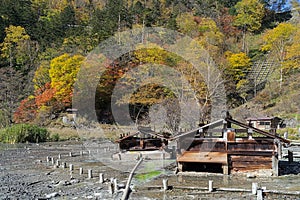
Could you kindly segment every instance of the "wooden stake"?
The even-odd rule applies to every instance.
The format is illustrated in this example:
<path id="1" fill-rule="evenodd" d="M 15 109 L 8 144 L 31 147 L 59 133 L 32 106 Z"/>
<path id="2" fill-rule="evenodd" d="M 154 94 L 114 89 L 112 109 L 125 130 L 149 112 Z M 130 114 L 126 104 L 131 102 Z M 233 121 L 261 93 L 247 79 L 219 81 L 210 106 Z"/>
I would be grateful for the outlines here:
<path id="1" fill-rule="evenodd" d="M 166 191 L 168 190 L 168 179 L 164 179 L 162 180 L 163 184 L 163 190 Z"/>
<path id="2" fill-rule="evenodd" d="M 67 167 L 65 162 L 62 163 L 62 168 L 66 168 Z"/>
<path id="3" fill-rule="evenodd" d="M 114 189 L 113 182 L 110 182 L 108 185 L 110 194 L 114 194 Z"/>
<path id="4" fill-rule="evenodd" d="M 261 189 L 257 189 L 257 200 L 263 200 L 263 190 Z"/>
<path id="5" fill-rule="evenodd" d="M 258 183 L 252 183 L 252 194 L 255 195 L 257 194 Z"/>
<path id="6" fill-rule="evenodd" d="M 100 183 L 104 183 L 104 174 L 103 173 L 99 173 L 99 181 Z"/>
<path id="7" fill-rule="evenodd" d="M 70 164 L 69 166 L 69 170 L 72 171 L 73 171 L 74 167 L 73 164 Z"/>
<path id="8" fill-rule="evenodd" d="M 93 178 L 92 175 L 92 169 L 89 169 L 88 172 L 88 179 L 92 179 Z"/>
<path id="9" fill-rule="evenodd" d="M 116 192 L 119 190 L 118 185 L 116 177 L 113 181 L 114 189 L 115 193 Z"/>
<path id="10" fill-rule="evenodd" d="M 211 180 L 209 180 L 209 185 L 208 190 L 209 192 L 213 192 L 213 181 Z"/>

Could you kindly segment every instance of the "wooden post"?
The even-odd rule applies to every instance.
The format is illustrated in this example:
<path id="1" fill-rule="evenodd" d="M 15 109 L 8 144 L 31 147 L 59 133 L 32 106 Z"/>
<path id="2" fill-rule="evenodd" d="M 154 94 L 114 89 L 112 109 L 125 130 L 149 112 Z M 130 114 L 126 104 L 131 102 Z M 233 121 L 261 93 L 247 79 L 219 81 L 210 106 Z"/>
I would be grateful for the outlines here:
<path id="1" fill-rule="evenodd" d="M 83 173 L 83 168 L 79 168 L 79 175 L 82 175 Z"/>
<path id="2" fill-rule="evenodd" d="M 46 162 L 50 162 L 50 157 L 48 155 L 46 158 Z"/>
<path id="3" fill-rule="evenodd" d="M 60 165 L 60 160 L 56 160 L 56 164 L 58 168 Z"/>
<path id="4" fill-rule="evenodd" d="M 162 180 L 163 186 L 163 190 L 166 191 L 168 190 L 168 179 L 164 179 Z"/>
<path id="5" fill-rule="evenodd" d="M 288 162 L 291 163 L 293 162 L 293 152 L 289 150 L 288 151 Z"/>
<path id="6" fill-rule="evenodd" d="M 121 160 L 121 155 L 122 154 L 118 153 L 118 159 Z"/>
<path id="7" fill-rule="evenodd" d="M 61 168 L 66 168 L 66 163 L 64 161 L 61 166 L 63 167 Z"/>
<path id="8" fill-rule="evenodd" d="M 263 200 L 263 191 L 260 187 L 258 190 L 257 188 L 257 200 Z"/>
<path id="9" fill-rule="evenodd" d="M 252 183 L 252 194 L 255 195 L 257 194 L 258 183 Z"/>
<path id="10" fill-rule="evenodd" d="M 209 185 L 208 190 L 209 192 L 213 192 L 213 181 L 211 180 L 209 180 Z"/>
<path id="11" fill-rule="evenodd" d="M 276 155 L 273 155 L 272 158 L 272 170 L 275 176 L 278 176 L 279 174 L 279 161 Z"/>
<path id="12" fill-rule="evenodd" d="M 278 158 L 281 159 L 282 159 L 282 143 L 280 142 L 278 142 Z"/>
<path id="13" fill-rule="evenodd" d="M 229 175 L 229 168 L 227 164 L 226 164 L 222 166 L 223 170 L 223 174 L 225 175 Z"/>
<path id="14" fill-rule="evenodd" d="M 83 151 L 81 149 L 80 154 L 82 157 L 83 155 Z"/>
<path id="15" fill-rule="evenodd" d="M 116 177 L 113 181 L 114 189 L 115 193 L 116 192 L 119 190 L 118 185 Z"/>
<path id="16" fill-rule="evenodd" d="M 54 159 L 55 158 L 51 157 L 51 162 L 53 166 L 54 164 Z"/>
<path id="17" fill-rule="evenodd" d="M 171 159 L 176 159 L 176 147 L 174 146 L 172 146 Z"/>
<path id="18" fill-rule="evenodd" d="M 165 160 L 165 153 L 163 151 L 161 154 L 161 159 L 164 160 Z"/>
<path id="19" fill-rule="evenodd" d="M 104 174 L 103 173 L 99 173 L 99 181 L 100 183 L 104 183 Z"/>
<path id="20" fill-rule="evenodd" d="M 69 156 L 72 157 L 73 156 L 71 151 L 70 153 L 69 151 Z"/>
<path id="21" fill-rule="evenodd" d="M 108 185 L 110 194 L 114 194 L 114 189 L 113 182 L 110 182 Z"/>
<path id="22" fill-rule="evenodd" d="M 284 135 L 284 139 L 288 139 L 288 132 L 285 132 Z"/>
<path id="23" fill-rule="evenodd" d="M 74 167 L 73 164 L 70 164 L 69 166 L 69 170 L 72 171 L 73 171 Z"/>
<path id="24" fill-rule="evenodd" d="M 58 154 L 58 159 L 61 159 L 61 154 Z"/>
<path id="25" fill-rule="evenodd" d="M 88 172 L 88 179 L 94 178 L 92 176 L 92 169 L 89 169 Z"/>

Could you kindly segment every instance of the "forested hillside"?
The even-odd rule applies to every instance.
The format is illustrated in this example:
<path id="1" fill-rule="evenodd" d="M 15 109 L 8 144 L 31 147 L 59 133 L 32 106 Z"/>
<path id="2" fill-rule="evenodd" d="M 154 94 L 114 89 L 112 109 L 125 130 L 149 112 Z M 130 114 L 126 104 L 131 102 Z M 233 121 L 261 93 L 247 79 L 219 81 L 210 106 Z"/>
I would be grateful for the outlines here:
<path id="1" fill-rule="evenodd" d="M 0 7 L 0 127 L 4 127 L 14 123 L 32 123 L 46 126 L 68 108 L 72 108 L 72 98 L 73 86 L 79 69 L 86 56 L 101 42 L 120 32 L 136 28 L 153 27 L 162 27 L 180 32 L 192 38 L 207 50 L 221 72 L 225 83 L 228 108 L 235 108 L 252 100 L 259 104 L 264 104 L 261 109 L 270 109 L 275 106 L 279 98 L 288 93 L 296 93 L 298 89 L 296 81 L 300 71 L 300 32 L 299 3 L 293 0 L 289 7 L 285 1 L 241 0 L 230 1 L 216 0 L 98 0 L 1 0 Z M 155 47 L 151 49 L 142 49 L 128 53 L 107 66 L 107 72 L 100 80 L 97 89 L 96 107 L 99 121 L 113 122 L 110 112 L 111 95 L 117 80 L 123 76 L 129 68 L 153 60 L 155 64 L 176 66 L 179 71 L 185 72 L 189 75 L 188 80 L 194 80 L 193 86 L 197 88 L 196 97 L 202 105 L 206 105 L 208 110 L 210 102 L 203 80 L 188 73 L 188 64 L 180 60 L 177 56 Z M 133 118 L 137 118 L 141 109 L 160 102 L 161 98 L 168 98 L 172 101 L 173 93 L 167 89 L 156 85 L 150 85 L 140 90 L 146 91 L 146 95 L 136 92 L 130 100 Z M 289 113 L 298 112 L 300 108 L 295 105 L 295 109 L 290 107 Z M 284 96 L 289 100 L 299 97 Z M 275 108 L 270 114 L 277 114 Z M 203 115 L 201 120 L 207 119 Z"/>

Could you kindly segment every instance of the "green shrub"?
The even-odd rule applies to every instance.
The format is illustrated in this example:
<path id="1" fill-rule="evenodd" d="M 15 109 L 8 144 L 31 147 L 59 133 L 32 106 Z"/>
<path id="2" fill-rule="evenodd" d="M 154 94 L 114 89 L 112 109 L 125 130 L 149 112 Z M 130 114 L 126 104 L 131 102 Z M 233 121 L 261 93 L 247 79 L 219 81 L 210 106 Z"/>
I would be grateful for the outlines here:
<path id="1" fill-rule="evenodd" d="M 53 134 L 50 136 L 50 141 L 51 141 L 55 142 L 60 141 L 60 135 L 57 133 Z"/>
<path id="2" fill-rule="evenodd" d="M 48 139 L 49 135 L 49 132 L 44 128 L 35 125 L 27 124 L 17 124 L 12 126 L 5 128 L 0 131 L 0 142 L 9 143 L 14 144 L 12 143 L 37 142 L 44 142 Z"/>

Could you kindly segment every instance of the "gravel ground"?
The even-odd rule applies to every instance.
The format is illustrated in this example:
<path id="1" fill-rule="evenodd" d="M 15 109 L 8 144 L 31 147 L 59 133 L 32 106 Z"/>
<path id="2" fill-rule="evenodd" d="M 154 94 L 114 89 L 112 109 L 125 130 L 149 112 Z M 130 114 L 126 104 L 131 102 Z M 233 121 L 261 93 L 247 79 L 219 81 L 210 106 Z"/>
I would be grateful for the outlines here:
<path id="1" fill-rule="evenodd" d="M 120 199 L 122 195 L 122 189 L 126 183 L 129 173 L 137 162 L 139 153 L 122 154 L 121 161 L 117 155 L 118 150 L 116 145 L 106 141 L 88 141 L 84 142 L 68 141 L 67 142 L 32 144 L 9 145 L 5 144 L 0 144 L 0 199 L 116 199 Z M 147 158 L 138 169 L 137 174 L 146 174 L 153 171 L 159 171 L 162 173 L 153 178 L 139 179 L 133 178 L 132 185 L 133 190 L 130 195 L 130 199 L 221 199 L 256 199 L 256 196 L 248 192 L 231 192 L 217 191 L 210 193 L 205 190 L 195 189 L 189 187 L 208 187 L 208 180 L 214 180 L 214 187 L 251 189 L 252 182 L 256 182 L 269 190 L 275 190 L 291 192 L 300 192 L 300 162 L 297 160 L 290 164 L 286 161 L 281 161 L 281 170 L 286 175 L 275 177 L 247 178 L 245 174 L 225 176 L 218 174 L 184 174 L 174 175 L 174 171 L 175 167 L 174 160 L 167 159 L 163 161 L 160 158 L 161 154 L 156 152 L 148 153 Z M 300 199 L 300 195 L 281 195 L 267 194 L 264 199 Z M 109 191 L 111 178 L 116 178 L 121 189 L 112 195 L 110 189 Z M 162 186 L 162 179 L 167 179 L 172 190 L 163 191 L 160 187 Z M 99 173 L 104 173 L 105 183 L 99 183 Z M 94 177 L 88 179 L 88 169 L 91 169 Z M 71 163 L 75 169 L 70 173 L 69 167 Z M 83 174 L 78 174 L 81 167 L 83 170 Z M 62 163 L 67 163 L 64 169 Z M 177 187 L 188 187 L 180 189 Z M 47 156 L 49 159 L 47 163 Z"/>

